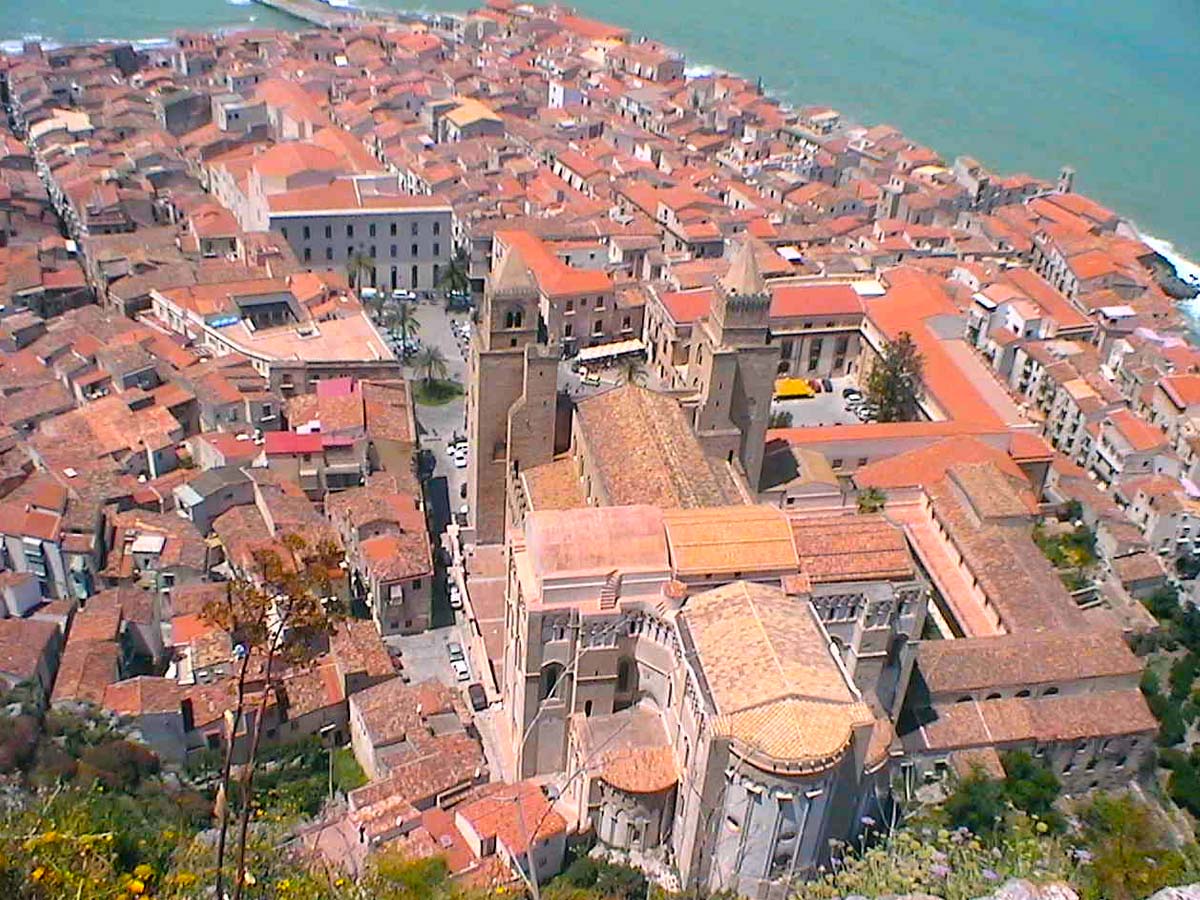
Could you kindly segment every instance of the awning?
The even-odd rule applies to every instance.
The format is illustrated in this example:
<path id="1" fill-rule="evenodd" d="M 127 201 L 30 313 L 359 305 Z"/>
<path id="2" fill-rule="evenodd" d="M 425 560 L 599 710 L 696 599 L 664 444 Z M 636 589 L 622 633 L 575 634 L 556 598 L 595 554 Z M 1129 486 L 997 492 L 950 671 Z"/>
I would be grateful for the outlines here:
<path id="1" fill-rule="evenodd" d="M 580 350 L 576 357 L 577 362 L 590 362 L 603 359 L 615 358 L 634 353 L 643 352 L 645 348 L 642 342 L 638 338 L 591 346 Z"/>

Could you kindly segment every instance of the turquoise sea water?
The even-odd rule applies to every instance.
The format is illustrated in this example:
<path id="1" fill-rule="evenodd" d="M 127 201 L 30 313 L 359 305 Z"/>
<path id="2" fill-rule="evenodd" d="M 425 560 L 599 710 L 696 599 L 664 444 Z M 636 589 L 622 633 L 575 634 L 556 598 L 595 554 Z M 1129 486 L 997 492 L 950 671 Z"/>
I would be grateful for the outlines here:
<path id="1" fill-rule="evenodd" d="M 685 51 L 692 65 L 707 64 L 762 77 L 767 88 L 796 104 L 828 103 L 863 123 L 889 122 L 950 158 L 964 152 L 1003 172 L 1023 171 L 1052 178 L 1063 163 L 1078 169 L 1077 187 L 1137 222 L 1146 232 L 1169 240 L 1193 259 L 1200 256 L 1200 5 L 1194 0 L 958 0 L 873 0 L 862 4 L 808 3 L 778 0 L 574 0 L 580 11 L 661 39 Z M 148 0 L 0 0 L 0 39 L 35 33 L 61 42 L 110 37 L 140 38 L 167 34 L 175 27 L 286 26 L 286 19 L 261 7 L 206 0 L 183 3 Z M 463 9 L 467 3 L 426 3 L 425 9 Z M 373 0 L 372 5 L 405 6 L 404 0 Z"/>

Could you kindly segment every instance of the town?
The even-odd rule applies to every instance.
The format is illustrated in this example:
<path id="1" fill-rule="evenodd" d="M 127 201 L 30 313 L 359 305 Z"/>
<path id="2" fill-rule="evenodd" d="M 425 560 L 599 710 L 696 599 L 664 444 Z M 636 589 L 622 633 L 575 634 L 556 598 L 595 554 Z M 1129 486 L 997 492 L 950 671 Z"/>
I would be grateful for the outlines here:
<path id="1" fill-rule="evenodd" d="M 444 858 L 460 884 L 533 890 L 559 873 L 580 837 L 665 888 L 781 899 L 829 863 L 830 847 L 975 773 L 1003 780 L 1009 753 L 1026 752 L 1073 796 L 1164 781 L 1154 760 L 1177 705 L 1145 685 L 1165 663 L 1145 650 L 1200 593 L 1200 355 L 1177 304 L 1190 290 L 1127 220 L 1077 191 L 1070 167 L 1053 180 L 995 174 L 970 157 L 947 160 L 887 125 L 861 126 L 826 106 L 789 107 L 748 77 L 691 71 L 678 51 L 564 8 L 493 0 L 466 15 L 376 18 L 340 13 L 313 30 L 176 34 L 168 44 L 27 45 L 0 66 L 0 401 L 0 681 L 33 689 L 43 709 L 102 710 L 128 724 L 166 766 L 211 753 L 251 766 L 256 750 L 316 740 L 358 763 L 366 783 L 339 794 L 299 835 L 306 852 L 353 878 L 384 850 Z M 339 614 L 315 637 L 287 624 L 278 591 L 322 547 L 337 557 L 321 580 Z M 272 638 L 255 645 L 214 611 L 255 590 L 269 598 Z M 306 644 L 304 663 L 269 655 L 283 637 Z"/>

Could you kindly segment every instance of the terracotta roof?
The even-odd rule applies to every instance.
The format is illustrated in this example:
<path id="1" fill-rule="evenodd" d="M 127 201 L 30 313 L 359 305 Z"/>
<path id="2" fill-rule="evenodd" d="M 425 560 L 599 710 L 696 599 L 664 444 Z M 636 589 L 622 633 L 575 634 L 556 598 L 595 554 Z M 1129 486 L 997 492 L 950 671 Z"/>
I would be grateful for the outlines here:
<path id="1" fill-rule="evenodd" d="M 677 399 L 630 383 L 580 401 L 577 408 L 578 424 L 607 505 L 650 504 L 665 508 L 685 508 L 732 505 L 743 498 L 725 461 L 706 455 Z"/>
<path id="2" fill-rule="evenodd" d="M 566 832 L 566 821 L 554 810 L 539 786 L 530 780 L 510 785 L 496 785 L 493 791 L 481 799 L 461 805 L 456 811 L 456 816 L 467 823 L 482 840 L 494 837 L 498 845 L 503 845 L 511 857 L 525 853 L 533 842 L 543 842 Z M 536 826 L 536 835 L 531 833 Z"/>
<path id="3" fill-rule="evenodd" d="M 849 747 L 856 727 L 873 724 L 874 718 L 834 657 L 827 638 L 810 605 L 787 597 L 778 589 L 746 582 L 737 582 L 691 597 L 680 615 L 681 630 L 695 647 L 697 663 L 716 714 L 715 731 L 733 738 L 740 754 L 753 754 L 756 764 L 809 771 L 824 770 L 837 762 Z"/>
<path id="4" fill-rule="evenodd" d="M 587 506 L 587 498 L 572 458 L 565 456 L 548 463 L 523 470 L 521 474 L 529 498 L 530 510 L 583 508 Z"/>
<path id="5" fill-rule="evenodd" d="M 588 572 L 630 571 L 669 572 L 670 566 L 662 510 L 651 506 L 626 506 L 606 508 L 588 508 L 562 511 L 550 510 L 530 513 L 525 524 L 526 543 L 535 573 L 542 577 Z"/>
<path id="6" fill-rule="evenodd" d="M 124 716 L 140 716 L 145 714 L 166 713 L 179 713 L 182 692 L 174 680 L 165 678 L 149 676 L 139 676 L 108 685 L 105 689 L 102 700 L 103 707 Z"/>
<path id="7" fill-rule="evenodd" d="M 686 510 L 664 510 L 663 517 L 673 572 L 681 577 L 721 575 L 739 577 L 743 574 L 794 573 L 800 566 L 791 528 L 785 515 L 777 508 L 756 505 Z"/>
<path id="8" fill-rule="evenodd" d="M 872 462 L 856 470 L 853 477 L 855 484 L 861 488 L 873 487 L 882 489 L 908 487 L 920 487 L 931 485 L 945 477 L 951 468 L 960 464 L 988 464 L 1011 480 L 1010 490 L 1029 492 L 1026 476 L 1009 454 L 976 437 L 958 436 L 943 438 L 924 447 Z"/>
<path id="9" fill-rule="evenodd" d="M 1139 677 L 1143 667 L 1141 662 L 1130 650 L 1119 633 L 1108 631 L 1075 631 L 1015 634 L 955 640 L 924 641 L 918 648 L 917 665 L 930 691 L 937 694 L 969 693 L 994 688 L 1008 688 L 1025 685 L 1062 685 L 1099 678 Z"/>
<path id="10" fill-rule="evenodd" d="M 1107 414 L 1107 420 L 1126 441 L 1134 452 L 1148 452 L 1167 447 L 1167 439 L 1163 433 L 1146 422 L 1127 409 L 1120 409 Z"/>
<path id="11" fill-rule="evenodd" d="M 1002 746 L 1035 741 L 1045 743 L 1071 741 L 1101 737 L 1154 733 L 1159 725 L 1138 689 L 1078 694 L 1063 694 L 1033 699 L 1024 698 L 944 704 L 934 708 L 935 718 L 920 726 L 919 739 L 924 749 L 939 750 L 997 745 Z"/>
<path id="12" fill-rule="evenodd" d="M 0 618 L 0 674 L 17 683 L 36 680 L 39 662 L 45 659 L 49 665 L 48 657 L 51 646 L 58 640 L 59 628 L 54 622 L 27 619 Z"/>
<path id="13" fill-rule="evenodd" d="M 906 580 L 914 577 L 915 570 L 903 531 L 882 516 L 872 515 L 828 516 L 816 518 L 791 518 L 791 525 L 801 570 L 814 583 L 826 583 L 873 580 Z"/>
<path id="14" fill-rule="evenodd" d="M 432 557 L 428 534 L 423 531 L 380 534 L 359 543 L 359 552 L 370 575 L 385 582 L 415 578 L 432 572 Z"/>
<path id="15" fill-rule="evenodd" d="M 1160 386 L 1177 408 L 1181 409 L 1200 404 L 1200 374 L 1177 374 L 1164 376 L 1159 381 Z"/>

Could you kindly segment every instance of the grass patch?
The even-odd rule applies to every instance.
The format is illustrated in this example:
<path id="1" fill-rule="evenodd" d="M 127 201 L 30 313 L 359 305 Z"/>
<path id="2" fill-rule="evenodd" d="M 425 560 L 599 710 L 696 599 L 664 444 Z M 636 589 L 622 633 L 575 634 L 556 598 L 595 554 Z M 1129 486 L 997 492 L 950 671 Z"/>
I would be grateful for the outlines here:
<path id="1" fill-rule="evenodd" d="M 344 747 L 334 751 L 333 768 L 333 774 L 335 787 L 342 792 L 348 792 L 362 786 L 367 783 L 368 779 L 366 775 L 355 759 L 352 748 Z"/>
<path id="2" fill-rule="evenodd" d="M 444 405 L 463 395 L 464 391 L 463 387 L 459 382 L 439 379 L 428 381 L 422 379 L 413 385 L 413 395 L 416 403 L 427 406 Z"/>
<path id="3" fill-rule="evenodd" d="M 1086 568 L 1096 563 L 1095 536 L 1091 530 L 1083 526 L 1053 534 L 1041 524 L 1034 528 L 1033 538 L 1048 560 L 1057 568 Z"/>

